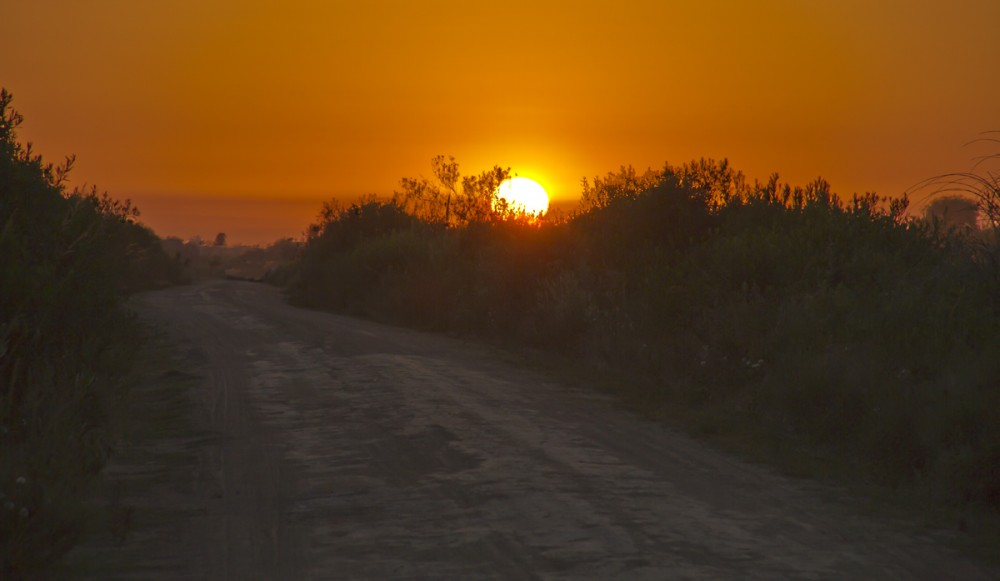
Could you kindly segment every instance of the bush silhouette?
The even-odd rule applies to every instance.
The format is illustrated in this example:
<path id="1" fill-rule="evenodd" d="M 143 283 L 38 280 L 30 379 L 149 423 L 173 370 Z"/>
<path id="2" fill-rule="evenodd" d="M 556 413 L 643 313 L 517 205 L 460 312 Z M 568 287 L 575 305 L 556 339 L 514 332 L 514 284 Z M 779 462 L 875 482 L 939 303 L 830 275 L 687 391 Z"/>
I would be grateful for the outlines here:
<path id="1" fill-rule="evenodd" d="M 1000 512 L 1000 476 L 994 468 L 1000 443 L 1000 364 L 994 354 L 1000 349 L 1000 271 L 969 239 L 906 217 L 908 199 L 891 199 L 868 193 L 843 200 L 822 178 L 799 188 L 781 182 L 776 174 L 765 182 L 750 182 L 726 162 L 707 159 L 640 173 L 629 166 L 585 183 L 581 208 L 567 220 L 526 222 L 496 214 L 466 220 L 453 213 L 458 177 L 453 158 L 436 157 L 438 184 L 408 179 L 392 201 L 369 200 L 346 210 L 325 209 L 302 251 L 293 296 L 305 303 L 428 328 L 477 333 L 510 344 L 545 348 L 627 376 L 632 395 L 649 405 L 682 406 L 684 419 L 762 441 L 773 451 L 809 449 L 814 469 L 833 464 L 842 473 L 888 486 L 922 490 L 936 502 L 981 504 Z"/>
<path id="2" fill-rule="evenodd" d="M 177 265 L 161 251 L 158 238 L 136 222 L 137 209 L 94 190 L 68 192 L 64 186 L 74 158 L 59 166 L 48 164 L 17 140 L 16 130 L 22 119 L 11 106 L 12 96 L 0 89 L 0 265 L 0 418 L 0 536 L 0 578 L 38 577 L 53 560 L 71 547 L 80 531 L 87 488 L 104 463 L 115 440 L 125 386 L 122 377 L 128 369 L 136 332 L 134 322 L 121 307 L 122 295 L 157 284 L 169 284 L 178 274 Z"/>

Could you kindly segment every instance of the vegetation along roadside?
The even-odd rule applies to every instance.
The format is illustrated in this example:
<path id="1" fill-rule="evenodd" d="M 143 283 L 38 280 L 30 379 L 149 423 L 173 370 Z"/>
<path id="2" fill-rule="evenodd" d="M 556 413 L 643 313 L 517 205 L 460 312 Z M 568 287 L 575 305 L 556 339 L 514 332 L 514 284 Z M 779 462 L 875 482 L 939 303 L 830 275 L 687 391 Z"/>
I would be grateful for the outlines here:
<path id="1" fill-rule="evenodd" d="M 66 182 L 73 163 L 72 156 L 61 165 L 46 163 L 16 136 L 21 117 L 12 107 L 12 96 L 6 90 L 0 91 L 0 348 L 0 578 L 9 579 L 39 576 L 75 543 L 93 515 L 88 499 L 97 476 L 120 439 L 129 384 L 126 378 L 134 358 L 139 330 L 134 319 L 123 306 L 124 298 L 138 290 L 175 283 L 181 277 L 178 265 L 163 253 L 157 236 L 137 222 L 138 211 L 127 201 L 119 201 L 95 190 L 67 189 Z"/>
<path id="2" fill-rule="evenodd" d="M 434 179 L 404 179 L 392 199 L 366 198 L 349 206 L 325 204 L 295 264 L 270 274 L 299 304 L 428 329 L 472 334 L 586 363 L 618 377 L 619 391 L 649 412 L 672 417 L 695 431 L 735 443 L 796 473 L 832 477 L 912 500 L 930 511 L 958 512 L 957 527 L 997 521 L 1000 510 L 1000 245 L 997 238 L 996 187 L 978 189 L 980 217 L 957 229 L 943 221 L 910 216 L 907 198 L 892 199 L 869 193 L 842 199 L 821 179 L 800 188 L 781 183 L 777 174 L 765 182 L 750 182 L 725 161 L 703 160 L 640 173 L 629 167 L 583 183 L 582 204 L 573 215 L 550 219 L 511 214 L 491 203 L 495 185 L 509 174 L 500 168 L 460 180 L 457 164 L 440 156 L 434 160 Z"/>

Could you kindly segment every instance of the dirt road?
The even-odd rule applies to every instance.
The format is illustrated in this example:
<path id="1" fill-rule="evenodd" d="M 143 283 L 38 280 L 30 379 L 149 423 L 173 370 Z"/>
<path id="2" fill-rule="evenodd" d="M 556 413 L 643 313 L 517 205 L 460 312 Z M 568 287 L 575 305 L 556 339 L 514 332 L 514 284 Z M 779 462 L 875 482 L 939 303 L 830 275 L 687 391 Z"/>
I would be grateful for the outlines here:
<path id="1" fill-rule="evenodd" d="M 168 540 L 137 535 L 136 543 L 156 546 L 158 566 L 134 569 L 149 577 L 213 579 L 587 579 L 997 579 L 997 571 L 967 561 L 935 540 L 860 515 L 845 496 L 820 486 L 782 478 L 763 468 L 736 461 L 672 431 L 629 415 L 594 393 L 571 390 L 506 364 L 487 349 L 450 339 L 287 306 L 275 289 L 252 283 L 221 281 L 149 294 L 142 299 L 141 316 L 163 328 L 185 351 L 201 379 L 196 389 L 209 431 L 221 436 L 203 443 L 192 482 L 172 484 L 173 498 L 163 506 L 186 506 L 189 514 Z"/>

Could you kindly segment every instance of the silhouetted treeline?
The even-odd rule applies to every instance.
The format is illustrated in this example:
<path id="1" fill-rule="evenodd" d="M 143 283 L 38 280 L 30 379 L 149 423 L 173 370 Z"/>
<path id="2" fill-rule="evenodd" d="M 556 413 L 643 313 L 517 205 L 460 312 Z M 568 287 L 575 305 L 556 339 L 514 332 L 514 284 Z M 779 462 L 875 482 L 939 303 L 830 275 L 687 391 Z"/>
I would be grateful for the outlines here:
<path id="1" fill-rule="evenodd" d="M 1000 507 L 1000 271 L 997 267 L 998 248 L 991 233 L 961 233 L 905 216 L 907 202 L 867 194 L 843 200 L 821 179 L 803 188 L 782 184 L 776 175 L 766 182 L 749 182 L 725 162 L 702 161 L 640 173 L 629 167 L 585 183 L 580 211 L 563 220 L 537 221 L 487 214 L 468 220 L 443 219 L 445 195 L 425 196 L 431 207 L 370 198 L 349 207 L 327 204 L 313 228 L 293 273 L 285 272 L 293 299 L 303 304 L 431 329 L 473 333 L 563 354 L 624 376 L 634 400 L 665 409 L 706 430 L 752 440 L 764 454 L 795 459 L 796 469 L 811 472 L 831 470 L 890 487 L 924 491 L 938 502 Z"/>
<path id="2" fill-rule="evenodd" d="M 139 213 L 129 204 L 94 191 L 67 191 L 64 184 L 73 159 L 60 166 L 48 164 L 17 140 L 16 129 L 22 119 L 11 106 L 11 95 L 0 91 L 0 579 L 34 577 L 75 542 L 84 518 L 83 502 L 89 486 L 104 463 L 114 440 L 124 398 L 123 376 L 128 370 L 136 333 L 133 321 L 121 307 L 124 294 L 172 282 L 179 274 L 178 266 L 163 253 L 156 235 L 134 221 Z"/>

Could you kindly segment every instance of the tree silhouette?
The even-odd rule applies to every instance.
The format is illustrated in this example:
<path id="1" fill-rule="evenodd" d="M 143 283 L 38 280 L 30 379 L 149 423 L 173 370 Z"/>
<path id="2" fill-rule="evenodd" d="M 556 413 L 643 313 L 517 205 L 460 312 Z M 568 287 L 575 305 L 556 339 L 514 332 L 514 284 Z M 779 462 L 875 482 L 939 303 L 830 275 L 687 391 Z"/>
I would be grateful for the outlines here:
<path id="1" fill-rule="evenodd" d="M 392 201 L 405 212 L 423 221 L 451 226 L 461 226 L 471 222 L 490 221 L 499 216 L 495 203 L 497 187 L 510 176 L 510 169 L 496 166 L 476 176 L 461 176 L 458 164 L 452 156 L 438 155 L 432 159 L 433 180 L 425 178 L 402 178 L 400 191 L 394 192 Z"/>
<path id="2" fill-rule="evenodd" d="M 937 221 L 946 228 L 955 228 L 961 230 L 978 230 L 979 206 L 976 200 L 961 196 L 945 196 L 933 200 L 924 210 L 924 218 L 930 221 Z"/>

